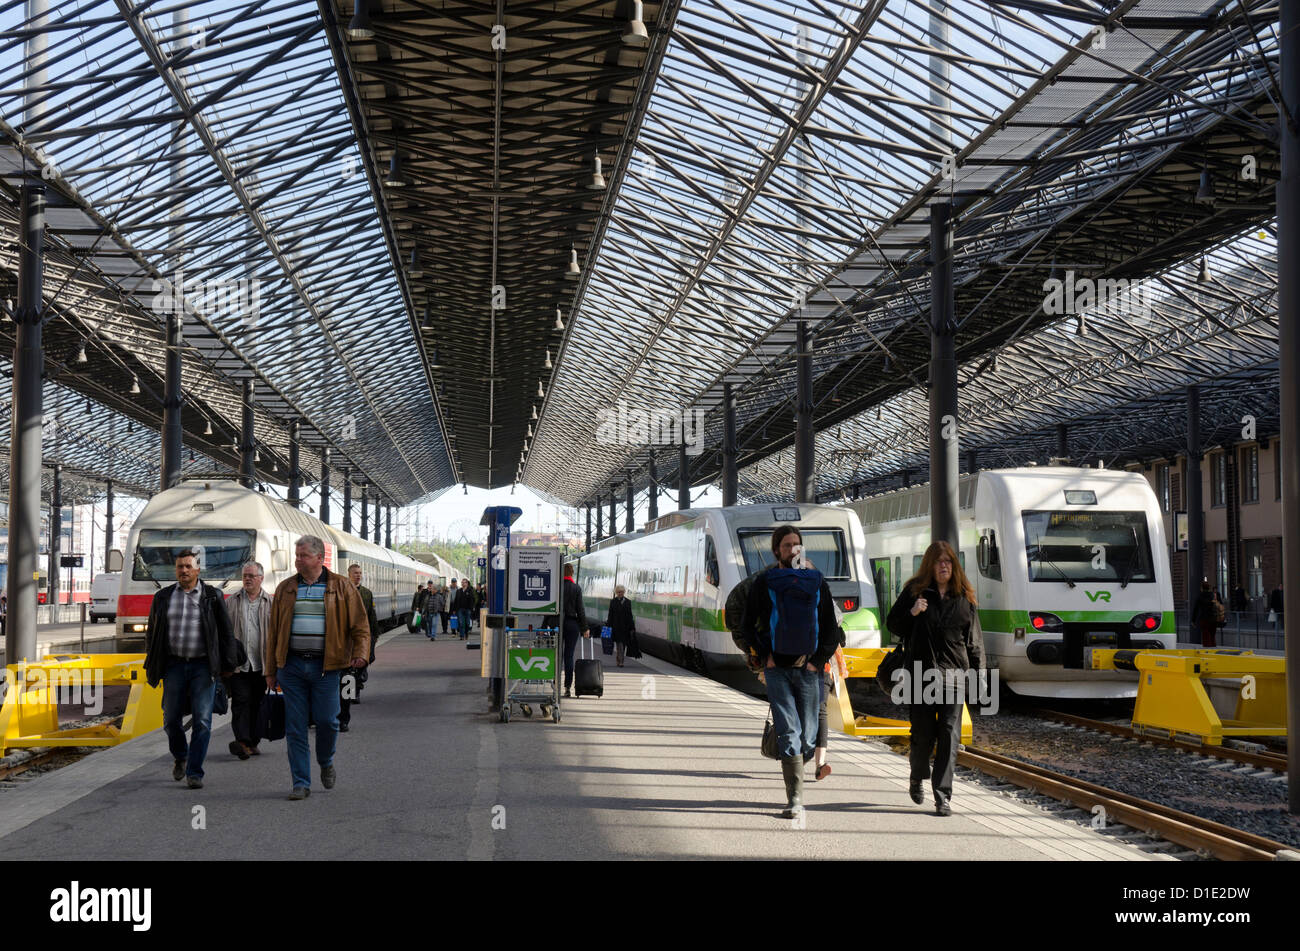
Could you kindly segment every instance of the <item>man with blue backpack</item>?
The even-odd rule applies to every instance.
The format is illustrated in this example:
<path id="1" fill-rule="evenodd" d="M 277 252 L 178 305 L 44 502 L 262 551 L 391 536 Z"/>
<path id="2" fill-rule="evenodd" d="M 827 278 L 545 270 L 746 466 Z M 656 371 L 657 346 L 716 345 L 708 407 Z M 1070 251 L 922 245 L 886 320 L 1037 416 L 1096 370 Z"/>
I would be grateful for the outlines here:
<path id="1" fill-rule="evenodd" d="M 763 669 L 787 796 L 784 818 L 801 818 L 803 811 L 802 796 L 805 759 L 815 751 L 822 690 L 822 671 L 841 642 L 832 595 L 822 574 L 802 557 L 802 538 L 797 528 L 784 524 L 773 531 L 771 547 L 778 563 L 754 577 L 745 608 L 742 629 L 744 640 L 752 647 Z"/>

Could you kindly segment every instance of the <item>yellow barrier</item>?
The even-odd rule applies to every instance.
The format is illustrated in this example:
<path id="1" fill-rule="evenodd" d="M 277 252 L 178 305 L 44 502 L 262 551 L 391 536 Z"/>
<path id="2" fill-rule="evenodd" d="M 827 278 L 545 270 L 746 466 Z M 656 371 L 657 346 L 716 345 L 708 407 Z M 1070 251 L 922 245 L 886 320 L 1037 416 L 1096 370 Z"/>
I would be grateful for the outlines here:
<path id="1" fill-rule="evenodd" d="M 1135 730 L 1194 738 L 1207 745 L 1220 745 L 1224 738 L 1247 736 L 1285 736 L 1287 719 L 1285 659 L 1230 649 L 1216 649 L 1119 651 L 1112 649 L 1092 649 L 1091 668 L 1138 670 L 1139 684 L 1132 724 Z M 1213 702 L 1207 688 L 1224 688 L 1236 694 L 1220 705 L 1234 709 L 1231 718 L 1222 715 Z"/>
<path id="2" fill-rule="evenodd" d="M 829 706 L 834 706 L 839 714 L 839 730 L 851 736 L 908 736 L 910 732 L 910 721 L 870 716 L 854 717 L 846 681 L 836 671 L 837 689 L 836 695 L 831 697 Z M 874 678 L 881 662 L 892 648 L 862 649 L 846 649 L 843 653 L 849 678 Z M 961 738 L 963 744 L 971 745 L 973 738 L 973 728 L 968 706 L 963 705 Z"/>
<path id="3" fill-rule="evenodd" d="M 145 679 L 143 654 L 50 654 L 40 661 L 6 666 L 5 670 L 6 692 L 0 711 L 0 751 L 20 747 L 87 747 L 116 745 L 162 727 L 162 687 L 150 688 Z M 95 726 L 60 730 L 58 722 L 58 694 L 60 689 L 69 690 L 83 698 L 89 690 L 102 697 L 102 687 L 129 685 L 131 690 L 120 728 L 110 722 Z"/>

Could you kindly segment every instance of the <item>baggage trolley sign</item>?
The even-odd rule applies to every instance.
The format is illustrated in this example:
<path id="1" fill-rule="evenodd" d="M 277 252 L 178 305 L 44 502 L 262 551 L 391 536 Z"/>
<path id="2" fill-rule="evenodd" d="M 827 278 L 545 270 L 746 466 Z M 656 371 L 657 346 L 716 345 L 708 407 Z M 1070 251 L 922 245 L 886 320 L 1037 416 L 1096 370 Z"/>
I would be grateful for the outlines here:
<path id="1" fill-rule="evenodd" d="M 507 614 L 558 614 L 560 573 L 560 550 L 553 547 L 517 547 L 509 550 L 509 576 Z"/>

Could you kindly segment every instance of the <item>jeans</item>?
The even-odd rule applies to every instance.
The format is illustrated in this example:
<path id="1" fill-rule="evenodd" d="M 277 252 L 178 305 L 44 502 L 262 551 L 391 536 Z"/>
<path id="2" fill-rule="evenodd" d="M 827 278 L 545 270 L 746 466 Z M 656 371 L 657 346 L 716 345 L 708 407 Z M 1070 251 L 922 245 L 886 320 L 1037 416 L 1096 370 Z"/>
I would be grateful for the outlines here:
<path id="1" fill-rule="evenodd" d="M 427 637 L 434 638 L 436 631 L 434 624 L 434 620 L 437 616 L 435 612 L 427 611 L 422 614 L 421 623 L 424 633 Z"/>
<path id="2" fill-rule="evenodd" d="M 799 757 L 814 752 L 818 727 L 818 713 L 821 700 L 822 676 L 820 672 L 808 671 L 806 667 L 794 668 L 770 667 L 765 670 L 766 687 L 776 734 L 778 751 L 781 758 Z"/>
<path id="3" fill-rule="evenodd" d="M 186 776 L 200 779 L 204 776 L 203 765 L 210 739 L 215 683 L 210 670 L 207 657 L 189 661 L 169 659 L 163 679 L 163 700 L 164 726 L 173 760 L 186 760 Z M 192 715 L 191 735 L 188 745 L 182 723 L 186 712 Z"/>
<path id="4" fill-rule="evenodd" d="M 441 633 L 445 636 L 449 633 L 448 629 L 449 619 L 449 612 L 447 611 L 440 612 L 441 626 Z"/>
<path id="5" fill-rule="evenodd" d="M 304 658 L 291 654 L 276 675 L 284 693 L 286 738 L 293 787 L 311 788 L 310 752 L 308 738 L 308 720 L 314 720 L 316 727 L 316 759 L 321 768 L 332 765 L 337 741 L 337 720 L 339 712 L 340 670 L 323 671 L 323 658 Z"/>
<path id="6" fill-rule="evenodd" d="M 564 664 L 564 682 L 566 692 L 571 688 L 574 675 L 576 649 L 581 635 L 576 617 L 565 617 L 563 624 Z"/>
<path id="7" fill-rule="evenodd" d="M 457 612 L 459 628 L 459 633 L 462 638 L 466 638 L 469 632 L 471 620 L 471 610 L 461 610 Z"/>
<path id="8" fill-rule="evenodd" d="M 951 799 L 956 756 L 960 740 L 963 702 L 946 704 L 912 703 L 909 708 L 910 730 L 910 781 L 918 784 L 931 776 L 930 760 L 931 750 L 935 751 L 932 789 Z"/>

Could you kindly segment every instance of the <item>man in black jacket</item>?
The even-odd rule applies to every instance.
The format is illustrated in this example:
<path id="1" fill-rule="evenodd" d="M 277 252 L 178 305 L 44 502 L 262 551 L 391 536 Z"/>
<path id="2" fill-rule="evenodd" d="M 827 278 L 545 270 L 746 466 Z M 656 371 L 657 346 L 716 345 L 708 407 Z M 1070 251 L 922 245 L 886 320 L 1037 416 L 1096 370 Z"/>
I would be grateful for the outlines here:
<path id="1" fill-rule="evenodd" d="M 176 584 L 160 589 L 153 598 L 146 633 L 146 678 L 151 687 L 163 682 L 164 728 L 174 760 L 172 778 L 177 781 L 184 778 L 191 789 L 202 788 L 203 764 L 209 742 L 216 676 L 229 677 L 239 665 L 235 642 L 221 590 L 200 581 L 197 552 L 185 549 L 175 555 Z M 192 715 L 192 729 L 188 744 L 182 725 L 186 712 Z"/>
<path id="2" fill-rule="evenodd" d="M 585 613 L 582 588 L 573 580 L 573 569 L 571 565 L 564 568 L 563 591 L 563 606 L 564 614 L 562 621 L 564 648 L 565 697 L 570 697 L 574 674 L 576 649 L 580 637 L 590 638 L 590 629 Z"/>
<path id="3" fill-rule="evenodd" d="M 772 532 L 771 549 L 779 564 L 754 576 L 742 622 L 741 639 L 753 649 L 764 673 L 788 800 L 784 818 L 801 818 L 803 811 L 802 799 L 804 759 L 815 751 L 822 694 L 823 669 L 839 645 L 839 627 L 829 586 L 816 568 L 793 570 L 803 542 L 797 528 L 785 524 Z M 799 595 L 782 595 L 774 585 L 798 585 L 801 591 L 805 583 L 818 593 L 807 600 L 815 603 L 809 615 L 808 626 L 797 630 L 794 615 L 786 615 L 784 607 Z M 790 643 L 807 643 L 808 649 L 796 653 L 782 652 L 780 638 L 787 637 Z M 782 631 L 773 631 L 771 619 L 775 616 Z"/>

